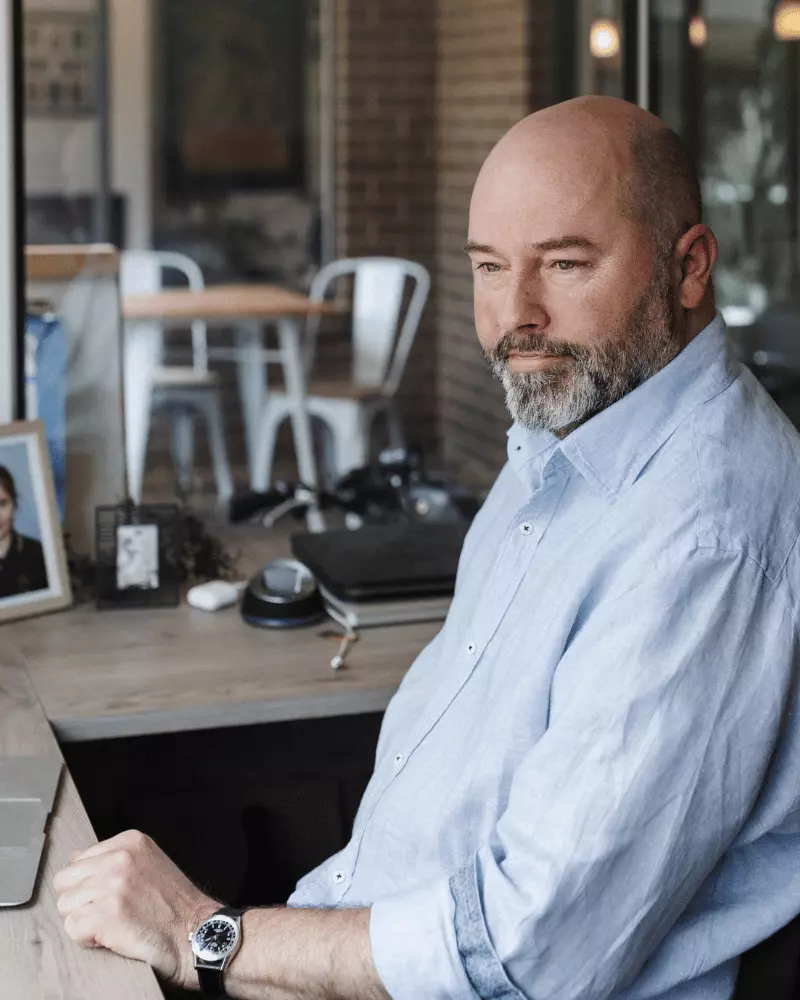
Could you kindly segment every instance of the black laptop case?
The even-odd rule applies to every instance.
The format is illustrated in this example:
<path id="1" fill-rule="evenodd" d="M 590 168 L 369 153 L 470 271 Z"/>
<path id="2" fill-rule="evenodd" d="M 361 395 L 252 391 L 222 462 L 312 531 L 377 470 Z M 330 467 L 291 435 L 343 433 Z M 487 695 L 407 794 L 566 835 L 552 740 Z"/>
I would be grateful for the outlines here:
<path id="1" fill-rule="evenodd" d="M 354 531 L 340 530 L 292 536 L 291 542 L 293 555 L 306 566 L 323 586 L 338 599 L 350 601 L 387 600 L 406 597 L 451 594 L 454 589 L 459 556 L 469 525 L 465 522 L 427 523 L 405 522 L 388 526 L 368 526 Z"/>

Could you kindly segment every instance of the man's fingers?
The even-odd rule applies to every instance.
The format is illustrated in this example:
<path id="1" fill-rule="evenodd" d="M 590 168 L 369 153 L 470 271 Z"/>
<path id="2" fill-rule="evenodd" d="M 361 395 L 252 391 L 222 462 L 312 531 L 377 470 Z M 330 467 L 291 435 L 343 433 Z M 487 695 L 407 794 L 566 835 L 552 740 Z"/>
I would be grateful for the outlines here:
<path id="1" fill-rule="evenodd" d="M 88 879 L 96 876 L 111 863 L 111 859 L 97 857 L 77 861 L 60 870 L 53 878 L 53 888 L 58 893 L 67 892 L 74 889 Z"/>
<path id="2" fill-rule="evenodd" d="M 106 840 L 93 845 L 82 851 L 71 853 L 69 860 L 70 864 L 119 850 L 133 850 L 141 848 L 147 843 L 148 837 L 137 830 L 128 830 Z"/>
<path id="3" fill-rule="evenodd" d="M 57 908 L 60 915 L 65 917 L 77 910 L 93 902 L 94 900 L 90 889 L 81 889 L 76 891 L 64 893 L 60 895 L 57 901 Z"/>
<path id="4" fill-rule="evenodd" d="M 91 911 L 91 907 L 82 907 L 66 915 L 64 925 L 67 935 L 80 946 L 86 948 L 98 948 L 100 945 L 95 935 L 95 923 L 96 917 Z"/>

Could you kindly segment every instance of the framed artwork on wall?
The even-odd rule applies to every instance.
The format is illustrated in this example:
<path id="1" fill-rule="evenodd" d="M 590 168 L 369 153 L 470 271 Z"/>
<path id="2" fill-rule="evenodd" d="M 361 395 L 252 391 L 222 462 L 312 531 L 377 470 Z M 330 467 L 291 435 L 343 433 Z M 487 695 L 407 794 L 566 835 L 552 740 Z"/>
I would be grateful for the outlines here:
<path id="1" fill-rule="evenodd" d="M 97 108 L 96 90 L 99 52 L 98 19 L 94 11 L 44 10 L 25 10 L 23 40 L 24 48 L 25 112 L 31 116 L 58 117 L 81 117 L 95 115 Z"/>
<path id="2" fill-rule="evenodd" d="M 166 183 L 170 194 L 189 197 L 225 193 L 238 188 L 303 187 L 305 3 L 301 0 L 188 0 L 163 0 L 161 7 L 162 66 L 164 95 L 162 129 L 166 167 Z"/>

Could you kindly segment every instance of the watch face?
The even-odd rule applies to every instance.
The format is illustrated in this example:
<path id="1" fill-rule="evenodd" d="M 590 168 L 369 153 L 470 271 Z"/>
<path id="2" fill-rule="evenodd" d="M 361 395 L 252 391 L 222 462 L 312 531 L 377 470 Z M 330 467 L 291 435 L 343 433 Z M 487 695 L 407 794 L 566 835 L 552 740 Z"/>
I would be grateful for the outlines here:
<path id="1" fill-rule="evenodd" d="M 193 950 L 200 958 L 210 961 L 222 959 L 232 951 L 238 940 L 238 929 L 236 923 L 230 918 L 217 916 L 205 921 L 197 930 L 194 936 Z"/>

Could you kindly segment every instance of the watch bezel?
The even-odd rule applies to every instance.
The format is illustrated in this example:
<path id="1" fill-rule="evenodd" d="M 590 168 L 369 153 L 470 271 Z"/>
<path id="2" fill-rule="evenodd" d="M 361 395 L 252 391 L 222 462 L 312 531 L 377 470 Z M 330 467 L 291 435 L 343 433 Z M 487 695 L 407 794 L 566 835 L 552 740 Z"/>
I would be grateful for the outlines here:
<path id="1" fill-rule="evenodd" d="M 235 953 L 241 942 L 241 930 L 239 921 L 226 914 L 212 914 L 197 927 L 192 936 L 191 946 L 193 955 L 202 962 L 217 963 L 223 963 Z M 232 945 L 223 952 L 213 952 L 199 947 L 197 943 L 197 936 L 206 925 L 220 920 L 233 928 L 235 936 Z"/>

